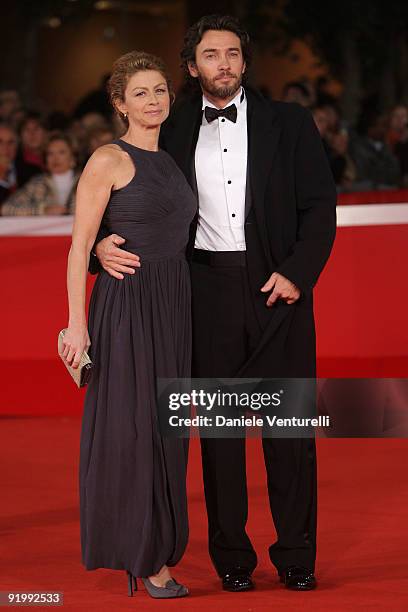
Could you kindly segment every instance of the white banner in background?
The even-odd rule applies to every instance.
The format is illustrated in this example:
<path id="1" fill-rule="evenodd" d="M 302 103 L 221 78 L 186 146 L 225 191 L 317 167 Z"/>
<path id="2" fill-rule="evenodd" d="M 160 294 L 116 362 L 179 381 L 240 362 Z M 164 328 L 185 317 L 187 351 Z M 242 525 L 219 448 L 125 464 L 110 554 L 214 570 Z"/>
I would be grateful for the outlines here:
<path id="1" fill-rule="evenodd" d="M 343 227 L 408 224 L 408 203 L 400 203 L 398 204 L 345 205 L 337 207 L 337 227 Z M 0 236 L 66 236 L 72 234 L 73 216 L 62 216 L 7 217 L 0 218 Z"/>

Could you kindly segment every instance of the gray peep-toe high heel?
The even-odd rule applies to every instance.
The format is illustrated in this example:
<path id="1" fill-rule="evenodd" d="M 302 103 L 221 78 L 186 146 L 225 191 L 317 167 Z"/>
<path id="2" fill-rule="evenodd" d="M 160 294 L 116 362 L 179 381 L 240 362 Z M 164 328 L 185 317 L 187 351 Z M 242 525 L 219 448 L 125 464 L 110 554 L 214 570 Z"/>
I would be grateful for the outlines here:
<path id="1" fill-rule="evenodd" d="M 159 587 L 155 585 L 147 578 L 142 578 L 143 583 L 147 591 L 152 598 L 174 598 L 187 596 L 189 593 L 188 589 L 184 585 L 180 584 L 175 580 L 171 579 L 167 581 L 164 587 Z M 127 571 L 128 579 L 128 595 L 133 597 L 133 590 L 137 591 L 137 580 L 135 576 L 132 576 L 131 572 Z"/>

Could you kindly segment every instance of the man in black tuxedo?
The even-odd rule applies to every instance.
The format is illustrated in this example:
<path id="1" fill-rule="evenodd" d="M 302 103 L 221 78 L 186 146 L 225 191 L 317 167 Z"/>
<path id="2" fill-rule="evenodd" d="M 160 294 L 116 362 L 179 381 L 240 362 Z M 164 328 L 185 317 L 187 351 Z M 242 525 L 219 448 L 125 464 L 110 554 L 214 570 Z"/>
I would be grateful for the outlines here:
<path id="1" fill-rule="evenodd" d="M 257 92 L 241 84 L 249 59 L 249 37 L 232 17 L 205 16 L 187 32 L 182 58 L 190 77 L 201 86 L 198 93 L 176 105 L 162 129 L 161 144 L 174 158 L 197 194 L 200 209 L 192 226 L 188 253 L 191 264 L 193 328 L 193 376 L 207 378 L 228 377 L 314 377 L 316 365 L 312 290 L 329 256 L 335 234 L 336 191 L 320 137 L 310 113 L 299 105 L 267 101 Z M 316 586 L 314 571 L 316 551 L 316 456 L 314 438 L 263 438 L 263 445 L 271 510 L 278 538 L 269 548 L 270 558 L 286 587 L 297 590 L 309 590 Z M 257 563 L 257 557 L 246 531 L 247 503 L 245 440 L 201 438 L 205 494 L 208 518 L 210 556 L 226 590 L 242 591 L 254 588 L 251 575 Z M 106 271 L 120 278 L 138 264 L 137 257 L 119 248 L 125 239 L 111 235 L 96 246 L 96 253 Z"/>

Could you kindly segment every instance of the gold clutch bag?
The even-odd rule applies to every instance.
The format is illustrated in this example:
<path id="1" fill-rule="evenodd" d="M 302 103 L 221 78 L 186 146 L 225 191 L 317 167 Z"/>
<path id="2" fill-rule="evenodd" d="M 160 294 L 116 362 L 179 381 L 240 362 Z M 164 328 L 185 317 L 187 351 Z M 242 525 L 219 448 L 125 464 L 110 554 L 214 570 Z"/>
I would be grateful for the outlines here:
<path id="1" fill-rule="evenodd" d="M 74 381 L 79 388 L 85 386 L 89 382 L 92 371 L 92 362 L 89 356 L 85 350 L 82 354 L 78 368 L 76 369 L 66 363 L 62 356 L 63 350 L 64 350 L 63 341 L 66 330 L 65 328 L 59 332 L 58 339 L 58 352 L 63 362 Z"/>

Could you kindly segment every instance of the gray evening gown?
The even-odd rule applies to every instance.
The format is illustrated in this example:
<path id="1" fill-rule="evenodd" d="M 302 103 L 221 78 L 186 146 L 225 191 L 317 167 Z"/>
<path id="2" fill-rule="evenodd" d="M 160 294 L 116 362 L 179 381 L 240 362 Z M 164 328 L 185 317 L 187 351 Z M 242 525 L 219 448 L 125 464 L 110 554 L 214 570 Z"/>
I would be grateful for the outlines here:
<path id="1" fill-rule="evenodd" d="M 187 440 L 160 437 L 156 404 L 156 377 L 189 377 L 191 357 L 190 275 L 185 253 L 190 225 L 197 208 L 196 199 L 183 174 L 169 154 L 162 150 L 156 152 L 144 150 L 118 139 L 113 141 L 129 154 L 136 168 L 135 176 L 126 187 L 112 191 L 102 222 L 108 231 L 126 238 L 123 248 L 141 256 L 141 266 L 134 275 L 126 274 L 123 280 L 116 279 L 104 271 L 99 273 L 92 292 L 89 310 L 90 355 L 94 363 L 94 370 L 85 397 L 80 443 L 79 486 L 82 561 L 87 569 L 106 568 L 130 570 L 133 575 L 143 577 L 157 573 L 164 564 L 175 565 L 184 553 L 188 537 L 186 488 Z"/>

